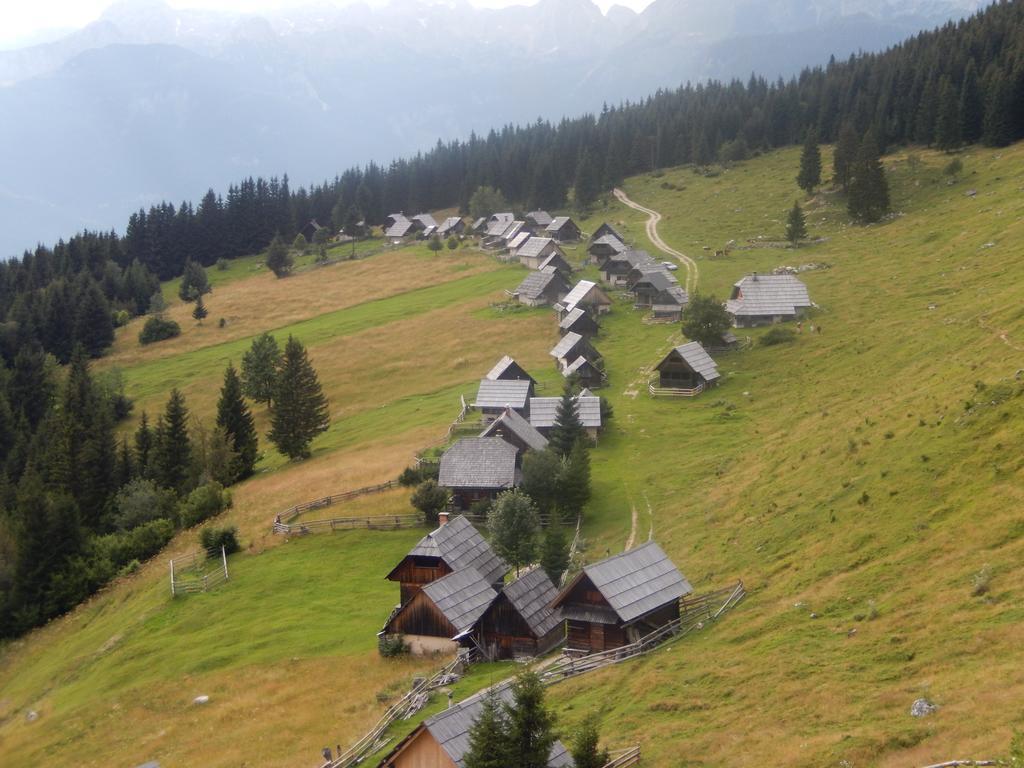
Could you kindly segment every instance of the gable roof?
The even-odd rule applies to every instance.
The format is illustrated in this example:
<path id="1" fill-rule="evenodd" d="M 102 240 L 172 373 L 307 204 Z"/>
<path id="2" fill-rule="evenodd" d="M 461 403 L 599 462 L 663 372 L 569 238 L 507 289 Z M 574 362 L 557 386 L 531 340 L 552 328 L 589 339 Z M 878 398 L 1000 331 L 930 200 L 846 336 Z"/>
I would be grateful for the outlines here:
<path id="1" fill-rule="evenodd" d="M 755 275 L 747 275 L 733 285 L 732 297 L 726 304 L 727 311 L 735 316 L 758 316 L 794 314 L 797 308 L 803 308 L 812 306 L 806 286 L 793 275 Z"/>
<path id="2" fill-rule="evenodd" d="M 441 456 L 438 484 L 448 488 L 512 489 L 518 483 L 518 470 L 516 466 L 517 449 L 503 439 L 496 437 L 461 438 Z"/>
<path id="3" fill-rule="evenodd" d="M 550 224 L 546 227 L 546 231 L 554 233 L 559 231 L 568 224 L 576 225 L 572 222 L 571 217 L 565 216 L 558 216 L 553 219 Z"/>
<path id="4" fill-rule="evenodd" d="M 411 549 L 407 556 L 437 557 L 445 562 L 453 571 L 469 568 L 475 568 L 491 584 L 503 578 L 509 568 L 502 559 L 497 555 L 475 527 L 464 516 L 458 515 L 426 535 Z"/>
<path id="5" fill-rule="evenodd" d="M 541 210 L 526 213 L 526 219 L 536 225 L 536 226 L 545 227 L 550 224 L 553 220 L 552 216 L 548 212 Z"/>
<path id="6" fill-rule="evenodd" d="M 609 224 L 605 221 L 596 229 L 591 238 L 595 242 L 600 239 L 607 236 L 613 236 L 621 242 L 625 242 L 623 236 Z"/>
<path id="7" fill-rule="evenodd" d="M 430 213 L 422 213 L 412 217 L 412 221 L 418 222 L 425 228 L 437 228 L 437 222 Z"/>
<path id="8" fill-rule="evenodd" d="M 699 342 L 693 341 L 676 347 L 668 353 L 655 368 L 659 368 L 674 354 L 678 354 L 689 367 L 707 381 L 717 380 L 720 376 L 716 364 Z"/>
<path id="9" fill-rule="evenodd" d="M 583 571 L 564 589 L 555 602 L 555 606 L 559 605 L 582 578 L 586 577 L 601 594 L 618 619 L 624 623 L 629 623 L 664 605 L 672 602 L 691 592 L 693 588 L 664 552 L 655 542 L 651 541 L 636 548 L 584 567 Z"/>
<path id="10" fill-rule="evenodd" d="M 481 713 L 487 691 L 483 691 L 425 720 L 420 727 L 398 745 L 390 754 L 394 755 L 413 738 L 424 730 L 428 732 L 458 768 L 463 768 L 465 756 L 469 749 L 469 732 Z M 547 768 L 570 768 L 573 764 L 571 757 L 565 747 L 560 741 L 556 741 L 551 750 Z M 493 689 L 499 701 L 505 705 L 513 701 L 511 684 L 505 684 Z"/>
<path id="11" fill-rule="evenodd" d="M 513 239 L 524 230 L 525 222 L 517 220 L 510 223 L 507 227 L 501 234 L 501 238 L 507 242 Z"/>
<path id="12" fill-rule="evenodd" d="M 571 266 L 562 254 L 560 248 L 559 250 L 556 245 L 556 250 L 546 257 L 541 263 L 539 267 L 542 270 L 548 267 L 556 269 L 560 268 L 563 269 L 572 270 Z"/>
<path id="13" fill-rule="evenodd" d="M 497 596 L 491 585 L 477 569 L 469 567 L 456 570 L 422 587 L 422 591 L 460 634 L 472 627 Z"/>
<path id="14" fill-rule="evenodd" d="M 576 307 L 568 312 L 559 322 L 559 328 L 565 330 L 572 330 L 573 326 L 583 319 L 588 319 L 593 326 L 597 325 L 596 321 L 583 309 Z"/>
<path id="15" fill-rule="evenodd" d="M 508 245 L 509 249 L 521 249 L 524 243 L 531 239 L 532 235 L 528 232 L 519 232 L 510 241 Z"/>
<path id="16" fill-rule="evenodd" d="M 529 422 L 536 428 L 550 428 L 555 424 L 560 397 L 535 397 L 530 400 Z M 577 414 L 583 427 L 588 428 L 600 428 L 602 424 L 600 406 L 600 397 L 592 395 L 586 395 L 581 394 L 575 398 Z"/>
<path id="17" fill-rule="evenodd" d="M 485 378 L 491 380 L 515 380 L 521 378 L 517 375 L 510 378 L 503 375 L 511 369 L 520 371 L 530 381 L 534 381 L 525 370 L 510 355 L 505 355 L 498 361 L 486 375 Z"/>
<path id="18" fill-rule="evenodd" d="M 600 373 L 599 369 L 590 361 L 582 355 L 577 357 L 574 361 L 565 366 L 563 372 L 563 376 L 567 378 L 572 375 L 588 368 L 595 373 Z"/>
<path id="19" fill-rule="evenodd" d="M 438 229 L 438 234 L 446 234 L 458 226 L 462 221 L 461 217 L 453 216 L 445 219 Z"/>
<path id="20" fill-rule="evenodd" d="M 385 232 L 385 237 L 405 237 L 413 228 L 413 222 L 403 217 L 389 227 Z"/>
<path id="21" fill-rule="evenodd" d="M 622 239 L 612 234 L 608 234 L 597 238 L 592 241 L 589 247 L 600 246 L 606 245 L 619 252 L 622 252 L 628 250 L 628 248 Z"/>
<path id="22" fill-rule="evenodd" d="M 507 214 L 509 218 L 505 218 L 506 214 L 496 214 L 488 221 L 487 227 L 484 234 L 489 237 L 494 237 L 503 235 L 510 227 L 513 223 L 513 214 Z"/>
<path id="23" fill-rule="evenodd" d="M 500 416 L 493 421 L 481 432 L 480 437 L 491 437 L 502 425 L 520 439 L 530 450 L 542 450 L 548 446 L 548 440 L 542 435 L 522 416 L 516 410 L 507 409 Z"/>
<path id="24" fill-rule="evenodd" d="M 584 340 L 580 334 L 573 332 L 569 332 L 559 340 L 559 342 L 550 350 L 549 355 L 553 357 L 557 360 L 569 357 L 577 345 Z"/>
<path id="25" fill-rule="evenodd" d="M 545 237 L 530 237 L 525 243 L 518 248 L 517 255 L 521 257 L 537 257 L 548 247 L 552 245 L 557 249 L 557 245 L 553 239 Z"/>
<path id="26" fill-rule="evenodd" d="M 513 292 L 514 295 L 521 295 L 531 299 L 539 299 L 553 282 L 560 285 L 561 289 L 568 290 L 565 282 L 561 275 L 553 270 L 536 270 L 530 272 Z"/>
<path id="27" fill-rule="evenodd" d="M 476 399 L 472 406 L 479 408 L 502 408 L 507 405 L 518 409 L 525 408 L 532 391 L 533 380 L 520 380 L 488 379 L 484 378 L 480 382 Z"/>
<path id="28" fill-rule="evenodd" d="M 551 604 L 557 596 L 557 589 L 542 568 L 535 568 L 504 587 L 502 594 L 506 597 L 535 635 L 541 637 L 551 631 L 563 621 L 561 610 L 551 608 Z"/>
<path id="29" fill-rule="evenodd" d="M 563 305 L 566 311 L 571 311 L 594 289 L 600 290 L 594 282 L 587 280 L 580 280 L 563 300 Z M 601 292 L 605 299 L 610 304 L 610 299 Z"/>

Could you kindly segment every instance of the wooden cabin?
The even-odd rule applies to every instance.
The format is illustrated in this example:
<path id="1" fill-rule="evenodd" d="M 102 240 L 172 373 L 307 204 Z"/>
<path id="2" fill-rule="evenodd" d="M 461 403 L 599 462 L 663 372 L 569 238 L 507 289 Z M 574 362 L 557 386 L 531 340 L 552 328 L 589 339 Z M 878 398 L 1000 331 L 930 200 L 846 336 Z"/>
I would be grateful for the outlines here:
<path id="1" fill-rule="evenodd" d="M 755 273 L 743 278 L 734 285 L 729 299 L 726 303 L 726 310 L 732 316 L 735 327 L 752 327 L 777 323 L 801 318 L 812 305 L 806 286 L 793 275 L 759 275 Z"/>
<path id="2" fill-rule="evenodd" d="M 553 218 L 548 212 L 541 210 L 528 212 L 525 217 L 526 222 L 538 230 L 542 230 L 552 223 Z"/>
<path id="3" fill-rule="evenodd" d="M 591 262 L 596 264 L 601 267 L 607 259 L 612 257 L 616 254 L 629 250 L 628 246 L 620 239 L 612 235 L 605 235 L 605 236 L 592 240 L 588 247 L 587 251 Z"/>
<path id="4" fill-rule="evenodd" d="M 543 570 L 537 567 L 504 587 L 478 620 L 474 633 L 474 643 L 489 660 L 528 658 L 544 654 L 559 644 L 564 638 L 564 621 L 559 610 L 549 607 L 557 596 L 557 589 Z"/>
<path id="5" fill-rule="evenodd" d="M 395 243 L 399 242 L 408 237 L 410 237 L 416 233 L 416 229 L 414 224 L 411 220 L 401 217 L 388 227 L 384 232 L 385 238 Z"/>
<path id="6" fill-rule="evenodd" d="M 599 327 L 596 319 L 584 310 L 579 308 L 575 308 L 564 316 L 559 322 L 559 334 L 563 336 L 571 332 L 576 333 L 585 338 L 589 338 L 595 336 L 599 331 Z"/>
<path id="7" fill-rule="evenodd" d="M 560 249 L 552 253 L 540 263 L 538 269 L 542 271 L 552 269 L 566 277 L 570 276 L 573 271 L 572 265 L 566 260 Z"/>
<path id="8" fill-rule="evenodd" d="M 427 213 L 422 213 L 414 216 L 410 219 L 413 223 L 414 229 L 419 232 L 427 232 L 431 234 L 438 229 L 438 224 L 431 214 Z"/>
<path id="9" fill-rule="evenodd" d="M 556 305 L 560 318 L 577 308 L 581 308 L 595 315 L 603 314 L 610 311 L 612 302 L 606 293 L 592 281 L 586 280 L 580 280 L 565 297 Z"/>
<path id="10" fill-rule="evenodd" d="M 458 569 L 425 585 L 392 615 L 382 631 L 383 636 L 401 635 L 413 654 L 454 653 L 459 647 L 459 637 L 471 631 L 482 614 L 497 596 L 497 592 L 484 576 L 473 567 Z"/>
<path id="11" fill-rule="evenodd" d="M 448 520 L 445 512 L 438 528 L 424 536 L 392 570 L 385 578 L 400 583 L 400 605 L 405 604 L 420 591 L 422 587 L 459 569 L 474 568 L 496 589 L 500 587 L 508 567 L 471 523 L 461 515 Z"/>
<path id="12" fill-rule="evenodd" d="M 716 385 L 720 378 L 715 362 L 698 342 L 690 342 L 673 348 L 655 367 L 659 375 L 659 384 L 661 388 L 687 391 L 698 394 L 708 387 Z"/>
<path id="13" fill-rule="evenodd" d="M 573 332 L 569 332 L 564 335 L 555 346 L 549 351 L 549 355 L 555 359 L 556 367 L 563 372 L 567 366 L 576 360 L 580 356 L 584 357 L 594 363 L 601 359 L 601 355 L 591 343 L 580 334 Z"/>
<path id="14" fill-rule="evenodd" d="M 566 650 L 593 653 L 628 645 L 680 616 L 680 598 L 692 592 L 692 587 L 656 543 L 648 542 L 633 549 L 585 567 L 561 592 L 552 604 L 552 608 L 561 608 L 566 620 Z"/>
<path id="15" fill-rule="evenodd" d="M 604 282 L 615 287 L 630 285 L 630 277 L 634 270 L 646 267 L 653 267 L 658 263 L 646 251 L 630 249 L 613 254 L 604 260 L 600 267 L 601 277 Z"/>
<path id="16" fill-rule="evenodd" d="M 461 217 L 456 216 L 446 218 L 444 222 L 437 228 L 437 233 L 440 237 L 445 238 L 462 235 L 465 230 L 465 222 Z"/>
<path id="17" fill-rule="evenodd" d="M 516 255 L 520 263 L 530 269 L 539 269 L 542 264 L 549 256 L 556 255 L 562 257 L 562 262 L 565 263 L 564 255 L 554 239 L 547 237 L 529 237 L 529 239 L 517 248 Z"/>
<path id="18" fill-rule="evenodd" d="M 480 437 L 499 437 L 515 447 L 520 453 L 524 453 L 528 450 L 544 450 L 548 443 L 547 439 L 522 416 L 511 408 L 507 408 L 505 412 L 495 419 L 481 432 Z"/>
<path id="19" fill-rule="evenodd" d="M 599 397 L 582 392 L 575 397 L 576 412 L 581 424 L 588 435 L 595 442 L 602 428 L 602 418 Z M 554 425 L 557 417 L 557 411 L 561 398 L 557 397 L 536 397 L 531 398 L 529 419 L 532 426 L 542 434 L 546 436 Z"/>
<path id="20" fill-rule="evenodd" d="M 536 385 L 535 381 L 512 357 L 505 355 L 502 359 L 498 361 L 486 375 L 485 378 L 491 380 L 523 380 L 532 382 Z"/>
<path id="21" fill-rule="evenodd" d="M 604 371 L 594 362 L 581 355 L 564 367 L 561 372 L 566 379 L 574 378 L 581 385 L 588 388 L 598 388 L 604 385 L 605 379 Z"/>
<path id="22" fill-rule="evenodd" d="M 485 421 L 489 421 L 503 413 L 506 407 L 511 407 L 524 415 L 528 415 L 529 398 L 533 396 L 535 384 L 532 379 L 518 379 L 514 380 L 485 378 L 480 381 L 476 398 L 472 405 L 481 411 Z"/>
<path id="23" fill-rule="evenodd" d="M 554 218 L 544 231 L 546 235 L 561 243 L 568 242 L 576 242 L 580 240 L 582 234 L 579 228 L 571 218 L 567 216 L 560 216 Z"/>
<path id="24" fill-rule="evenodd" d="M 300 231 L 309 243 L 313 243 L 316 239 L 317 233 L 326 228 L 324 228 L 315 218 L 309 221 Z"/>
<path id="25" fill-rule="evenodd" d="M 450 490 L 454 509 L 467 510 L 476 502 L 493 500 L 500 493 L 518 486 L 521 478 L 519 451 L 510 443 L 499 437 L 461 438 L 441 456 L 438 485 Z"/>
<path id="26" fill-rule="evenodd" d="M 569 286 L 562 274 L 554 269 L 546 268 L 538 271 L 531 271 L 511 294 L 522 304 L 528 306 L 551 306 L 563 299 L 569 293 Z"/>
<path id="27" fill-rule="evenodd" d="M 504 684 L 488 691 L 481 692 L 428 718 L 403 739 L 378 763 L 377 768 L 462 768 L 465 756 L 469 749 L 469 734 L 473 725 L 480 716 L 486 696 L 490 693 L 503 705 L 513 701 L 511 684 Z M 547 768 L 572 768 L 573 762 L 570 754 L 559 740 L 552 745 Z"/>
<path id="28" fill-rule="evenodd" d="M 590 239 L 592 243 L 609 236 L 616 238 L 619 242 L 626 242 L 622 235 L 609 224 L 605 222 L 600 225 L 592 234 Z"/>

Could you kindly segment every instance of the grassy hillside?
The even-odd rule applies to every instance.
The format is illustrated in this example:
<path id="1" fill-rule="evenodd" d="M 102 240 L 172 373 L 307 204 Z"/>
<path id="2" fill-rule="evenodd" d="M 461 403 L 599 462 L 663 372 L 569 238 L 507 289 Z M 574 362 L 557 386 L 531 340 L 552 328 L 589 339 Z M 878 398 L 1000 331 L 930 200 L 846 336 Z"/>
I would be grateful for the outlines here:
<path id="1" fill-rule="evenodd" d="M 726 621 L 644 660 L 558 686 L 551 693 L 568 726 L 597 708 L 611 744 L 642 743 L 647 765 L 910 765 L 1004 752 L 1013 727 L 1024 723 L 1022 536 L 1022 383 L 1015 375 L 1024 365 L 1021 249 L 1024 221 L 1024 147 L 965 153 L 963 178 L 950 185 L 940 171 L 948 158 L 927 152 L 887 157 L 897 217 L 876 227 L 850 227 L 841 199 L 827 191 L 806 202 L 810 234 L 825 241 L 796 251 L 757 247 L 712 258 L 728 242 L 781 238 L 785 213 L 797 196 L 795 150 L 760 157 L 707 178 L 682 169 L 627 182 L 629 197 L 665 214 L 660 236 L 699 261 L 701 290 L 722 296 L 739 276 L 785 264 L 825 261 L 831 269 L 805 273 L 823 333 L 722 356 L 723 386 L 692 401 L 650 400 L 643 389 L 651 366 L 679 337 L 676 326 L 647 325 L 621 300 L 596 341 L 608 364 L 614 420 L 593 456 L 595 496 L 585 529 L 588 558 L 596 559 L 652 532 L 700 591 L 742 576 L 752 594 Z M 282 543 L 266 532 L 270 515 L 293 502 L 393 477 L 416 450 L 438 438 L 475 381 L 500 354 L 511 353 L 555 389 L 547 351 L 556 335 L 547 310 L 501 313 L 489 307 L 524 274 L 470 250 L 438 255 L 412 249 L 318 269 L 285 281 L 242 273 L 214 288 L 208 322 L 167 346 L 140 351 L 129 327 L 106 365 L 118 365 L 140 408 L 156 409 L 176 383 L 200 414 L 210 414 L 223 367 L 262 329 L 295 334 L 309 345 L 331 403 L 333 424 L 306 463 L 288 464 L 270 452 L 257 477 L 238 487 L 230 517 L 252 546 L 232 560 L 232 581 L 219 592 L 175 603 L 166 592 L 166 559 L 157 559 L 68 616 L 6 648 L 0 661 L 0 751 L 7 766 L 74 754 L 80 765 L 189 764 L 314 765 L 322 745 L 351 742 L 426 661 L 381 662 L 372 638 L 397 596 L 382 575 L 419 532 L 343 534 Z M 610 201 L 583 228 L 609 218 L 644 246 L 642 215 Z M 359 501 L 352 509 L 386 512 L 407 507 L 405 491 Z M 923 721 L 909 717 L 910 703 L 924 694 L 941 706 Z M 504 673 L 484 667 L 462 691 Z M 978 572 L 989 573 L 986 592 L 974 595 Z M 201 692 L 212 696 L 206 709 L 189 704 Z M 174 547 L 190 547 L 195 534 L 182 534 Z"/>

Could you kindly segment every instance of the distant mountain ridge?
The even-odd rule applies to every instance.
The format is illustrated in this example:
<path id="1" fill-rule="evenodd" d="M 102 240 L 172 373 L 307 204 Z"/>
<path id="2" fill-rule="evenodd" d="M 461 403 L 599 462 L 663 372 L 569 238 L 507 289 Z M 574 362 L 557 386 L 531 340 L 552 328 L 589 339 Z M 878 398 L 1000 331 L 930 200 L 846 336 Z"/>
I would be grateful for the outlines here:
<path id="1" fill-rule="evenodd" d="M 100 20 L 56 41 L 0 54 L 0 113 L 13 118 L 0 122 L 0 258 L 80 229 L 121 227 L 129 211 L 161 199 L 193 199 L 248 174 L 289 174 L 294 183 L 309 183 L 355 163 L 393 158 L 508 123 L 573 115 L 689 80 L 748 76 L 753 70 L 774 78 L 860 50 L 878 50 L 920 30 L 977 10 L 978 0 L 899 1 L 760 0 L 657 0 L 639 14 L 618 6 L 604 14 L 589 0 L 541 0 L 536 5 L 477 10 L 463 0 L 445 4 L 400 0 L 380 9 L 359 4 L 340 9 L 326 4 L 259 15 L 173 9 L 159 0 L 125 0 L 110 7 Z"/>

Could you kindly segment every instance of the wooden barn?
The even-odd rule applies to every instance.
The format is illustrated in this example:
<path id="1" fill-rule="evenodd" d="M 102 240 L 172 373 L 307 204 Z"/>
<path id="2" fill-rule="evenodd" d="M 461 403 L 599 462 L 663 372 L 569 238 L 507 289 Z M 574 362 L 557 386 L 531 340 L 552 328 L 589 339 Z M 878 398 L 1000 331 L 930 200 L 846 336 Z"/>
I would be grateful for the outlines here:
<path id="1" fill-rule="evenodd" d="M 584 389 L 575 399 L 577 415 L 585 431 L 592 440 L 596 440 L 602 428 L 602 419 L 599 396 L 594 396 Z M 547 435 L 555 424 L 560 397 L 536 397 L 531 398 L 529 419 L 531 424 L 542 434 Z"/>
<path id="2" fill-rule="evenodd" d="M 659 387 L 694 394 L 698 394 L 708 387 L 716 385 L 720 378 L 715 362 L 698 342 L 688 342 L 673 349 L 659 362 L 655 368 L 659 375 Z"/>
<path id="3" fill-rule="evenodd" d="M 563 336 L 571 332 L 576 333 L 585 338 L 589 338 L 596 335 L 599 331 L 599 327 L 596 319 L 584 310 L 577 307 L 563 317 L 559 322 L 559 334 Z"/>
<path id="4" fill-rule="evenodd" d="M 416 230 L 414 223 L 403 216 L 398 219 L 385 230 L 384 235 L 386 238 L 396 243 L 415 234 Z"/>
<path id="5" fill-rule="evenodd" d="M 806 286 L 793 275 L 759 275 L 755 273 L 743 278 L 734 285 L 729 299 L 726 303 L 726 311 L 732 315 L 735 327 L 752 327 L 777 323 L 802 317 L 807 309 L 812 306 Z"/>
<path id="6" fill-rule="evenodd" d="M 654 267 L 657 263 L 646 251 L 630 249 L 613 254 L 603 261 L 600 267 L 601 278 L 605 283 L 616 287 L 629 285 L 631 273 L 636 269 L 647 267 Z"/>
<path id="7" fill-rule="evenodd" d="M 465 221 L 460 217 L 447 217 L 444 222 L 437 228 L 437 233 L 440 237 L 445 238 L 462 235 L 465 230 Z"/>
<path id="8" fill-rule="evenodd" d="M 301 230 L 301 233 L 309 243 L 313 243 L 318 233 L 325 228 L 314 218 L 309 221 Z"/>
<path id="9" fill-rule="evenodd" d="M 488 659 L 528 658 L 544 654 L 559 644 L 564 638 L 564 622 L 560 610 L 550 608 L 557 595 L 557 589 L 543 570 L 537 567 L 504 587 L 479 619 L 473 633 L 473 641 Z"/>
<path id="10" fill-rule="evenodd" d="M 510 356 L 506 355 L 500 359 L 485 376 L 486 379 L 495 381 L 502 380 L 523 380 L 532 382 L 536 384 L 535 380 Z"/>
<path id="11" fill-rule="evenodd" d="M 560 250 L 552 253 L 540 263 L 538 269 L 542 271 L 550 269 L 554 270 L 566 277 L 568 277 L 573 271 L 572 265 L 566 259 Z"/>
<path id="12" fill-rule="evenodd" d="M 610 311 L 612 302 L 606 293 L 592 281 L 586 280 L 580 280 L 565 297 L 555 307 L 559 312 L 560 318 L 578 307 L 595 315 L 599 315 Z"/>
<path id="13" fill-rule="evenodd" d="M 428 718 L 403 739 L 382 759 L 376 768 L 463 768 L 465 756 L 469 749 L 469 732 L 481 713 L 487 692 L 481 692 Z M 559 740 L 551 748 L 547 768 L 572 768 L 573 762 L 570 754 Z M 491 690 L 501 703 L 512 703 L 512 691 L 509 683 Z"/>
<path id="14" fill-rule="evenodd" d="M 680 598 L 692 592 L 692 587 L 656 543 L 648 542 L 636 548 L 585 567 L 561 592 L 552 604 L 552 608 L 561 608 L 566 620 L 566 650 L 594 653 L 625 646 L 680 616 Z"/>
<path id="15" fill-rule="evenodd" d="M 443 454 L 440 463 L 438 484 L 451 491 L 453 507 L 460 510 L 467 510 L 476 502 L 493 500 L 500 493 L 518 486 L 520 479 L 519 451 L 510 443 L 499 437 L 461 438 Z"/>
<path id="16" fill-rule="evenodd" d="M 544 230 L 545 234 L 560 243 L 569 242 L 576 242 L 580 240 L 582 234 L 579 228 L 571 218 L 566 216 L 560 216 L 554 218 L 550 224 Z"/>
<path id="17" fill-rule="evenodd" d="M 626 242 L 622 235 L 609 224 L 606 222 L 600 225 L 592 234 L 590 239 L 592 243 L 602 238 L 610 236 L 615 238 L 621 242 Z"/>
<path id="18" fill-rule="evenodd" d="M 582 356 L 593 362 L 597 361 L 601 358 L 600 354 L 592 344 L 581 335 L 572 331 L 563 336 L 555 346 L 549 351 L 549 355 L 554 358 L 558 369 L 562 371 L 579 357 Z"/>
<path id="19" fill-rule="evenodd" d="M 554 269 L 546 268 L 542 270 L 531 271 L 511 294 L 522 304 L 528 306 L 551 306 L 565 297 L 569 291 L 569 286 L 562 274 Z"/>
<path id="20" fill-rule="evenodd" d="M 413 222 L 413 226 L 416 231 L 432 233 L 438 229 L 438 224 L 432 215 L 428 213 L 422 213 L 414 216 L 409 219 Z"/>
<path id="21" fill-rule="evenodd" d="M 478 619 L 498 595 L 492 585 L 476 568 L 469 567 L 459 569 L 425 585 L 392 615 L 382 631 L 383 636 L 402 635 L 411 652 L 418 654 L 455 652 L 459 645 L 457 637 L 472 630 Z"/>
<path id="22" fill-rule="evenodd" d="M 485 378 L 480 381 L 476 398 L 472 405 L 481 411 L 485 420 L 490 420 L 502 414 L 506 407 L 511 407 L 524 415 L 528 413 L 529 399 L 534 393 L 534 383 L 532 379 L 493 379 Z"/>
<path id="23" fill-rule="evenodd" d="M 511 408 L 507 408 L 505 412 L 499 416 L 493 421 L 481 432 L 480 437 L 499 437 L 514 446 L 520 453 L 524 453 L 528 450 L 542 450 L 546 448 L 548 443 L 547 439 L 522 416 Z"/>
<path id="24" fill-rule="evenodd" d="M 547 212 L 542 210 L 538 210 L 527 213 L 525 217 L 526 222 L 538 230 L 542 230 L 549 226 L 553 220 L 553 217 Z"/>
<path id="25" fill-rule="evenodd" d="M 561 371 L 563 376 L 567 379 L 573 378 L 581 385 L 588 388 L 599 388 L 605 384 L 605 374 L 598 364 L 581 355 L 566 365 Z"/>
<path id="26" fill-rule="evenodd" d="M 530 269 L 539 269 L 544 261 L 550 256 L 555 255 L 562 257 L 562 262 L 568 266 L 564 259 L 564 255 L 554 239 L 547 237 L 531 237 L 516 249 L 516 255 L 520 263 Z"/>
<path id="27" fill-rule="evenodd" d="M 423 537 L 393 569 L 385 578 L 400 583 L 400 605 L 405 604 L 417 594 L 422 587 L 459 569 L 474 568 L 496 589 L 500 588 L 508 567 L 471 523 L 461 515 L 446 521 L 447 515 L 443 515 L 440 526 Z"/>

